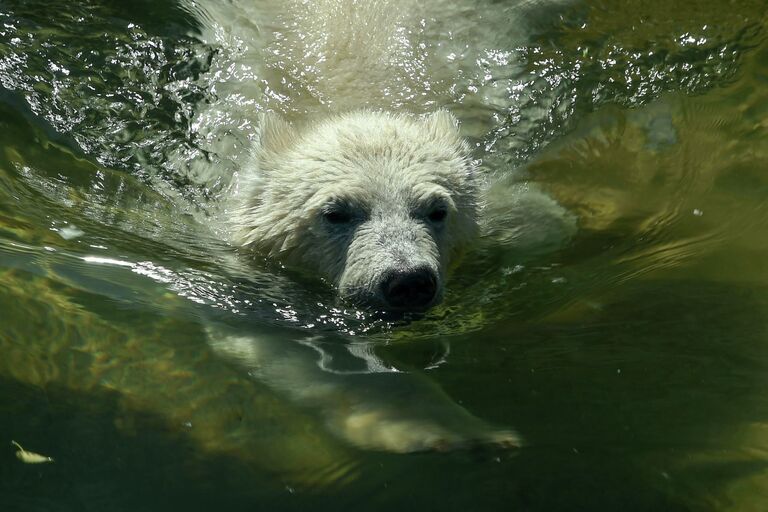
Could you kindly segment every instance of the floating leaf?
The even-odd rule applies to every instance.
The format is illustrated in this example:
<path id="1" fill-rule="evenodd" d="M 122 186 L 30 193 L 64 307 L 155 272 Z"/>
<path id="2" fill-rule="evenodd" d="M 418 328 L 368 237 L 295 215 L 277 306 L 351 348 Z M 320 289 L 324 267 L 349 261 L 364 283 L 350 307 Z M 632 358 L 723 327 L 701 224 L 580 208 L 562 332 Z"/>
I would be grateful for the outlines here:
<path id="1" fill-rule="evenodd" d="M 10 443 L 18 449 L 16 453 L 17 458 L 23 462 L 29 464 L 34 464 L 54 462 L 54 458 L 35 453 L 24 450 L 22 446 L 18 443 L 12 440 Z"/>

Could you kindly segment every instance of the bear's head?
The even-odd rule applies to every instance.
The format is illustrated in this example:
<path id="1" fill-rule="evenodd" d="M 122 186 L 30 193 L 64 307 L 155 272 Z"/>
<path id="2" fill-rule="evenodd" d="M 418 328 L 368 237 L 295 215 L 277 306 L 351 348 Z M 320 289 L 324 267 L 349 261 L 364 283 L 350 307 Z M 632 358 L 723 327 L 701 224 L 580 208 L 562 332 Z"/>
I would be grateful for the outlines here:
<path id="1" fill-rule="evenodd" d="M 441 301 L 446 271 L 461 249 L 477 234 L 478 182 L 467 144 L 459 135 L 456 121 L 450 113 L 441 110 L 424 118 L 365 111 L 337 116 L 298 130 L 275 115 L 265 115 L 261 127 L 261 141 L 250 166 L 242 171 L 236 188 L 236 207 L 231 211 L 235 245 L 321 274 L 334 283 L 342 297 L 363 306 L 389 311 L 421 311 Z"/>

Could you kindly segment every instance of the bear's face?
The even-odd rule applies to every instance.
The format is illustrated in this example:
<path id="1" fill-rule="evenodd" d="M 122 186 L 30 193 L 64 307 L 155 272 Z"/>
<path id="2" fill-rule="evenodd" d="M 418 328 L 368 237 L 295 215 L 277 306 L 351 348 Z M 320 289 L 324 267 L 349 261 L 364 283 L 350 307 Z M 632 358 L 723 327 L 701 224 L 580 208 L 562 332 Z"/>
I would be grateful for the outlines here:
<path id="1" fill-rule="evenodd" d="M 355 303 L 384 310 L 425 310 L 441 300 L 446 270 L 455 256 L 475 235 L 477 224 L 477 182 L 465 142 L 459 136 L 454 118 L 446 112 L 438 112 L 422 120 L 384 113 L 360 112 L 337 117 L 298 132 L 279 118 L 267 116 L 263 120 L 260 152 L 256 153 L 253 169 L 247 169 L 239 184 L 239 201 L 233 217 L 236 243 L 286 263 L 320 272 L 337 286 L 341 296 Z"/>

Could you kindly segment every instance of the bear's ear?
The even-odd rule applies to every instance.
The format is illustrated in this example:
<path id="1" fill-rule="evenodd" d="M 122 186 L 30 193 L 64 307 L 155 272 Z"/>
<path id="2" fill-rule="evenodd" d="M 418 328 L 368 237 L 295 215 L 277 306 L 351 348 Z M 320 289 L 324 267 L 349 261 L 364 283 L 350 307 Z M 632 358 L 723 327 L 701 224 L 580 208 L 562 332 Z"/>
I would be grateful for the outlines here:
<path id="1" fill-rule="evenodd" d="M 260 121 L 260 146 L 262 151 L 273 152 L 279 152 L 283 151 L 292 145 L 296 138 L 296 130 L 278 114 L 270 112 L 262 113 Z"/>
<path id="2" fill-rule="evenodd" d="M 453 114 L 446 110 L 441 109 L 428 115 L 425 120 L 425 123 L 429 131 L 434 135 L 439 138 L 447 136 L 452 136 L 454 137 L 458 135 L 458 121 Z"/>

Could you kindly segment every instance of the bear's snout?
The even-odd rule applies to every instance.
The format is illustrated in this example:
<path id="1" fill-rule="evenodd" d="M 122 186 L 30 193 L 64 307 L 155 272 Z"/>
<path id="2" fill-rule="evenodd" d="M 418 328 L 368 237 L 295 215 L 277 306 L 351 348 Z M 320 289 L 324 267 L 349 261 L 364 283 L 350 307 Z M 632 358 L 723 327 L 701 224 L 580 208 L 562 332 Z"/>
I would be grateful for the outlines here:
<path id="1" fill-rule="evenodd" d="M 381 284 L 381 291 L 388 307 L 397 310 L 424 310 L 433 304 L 437 290 L 437 276 L 433 270 L 425 267 L 404 271 L 394 272 L 385 277 Z"/>

